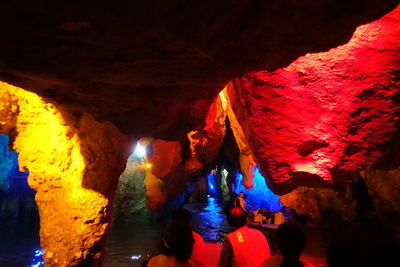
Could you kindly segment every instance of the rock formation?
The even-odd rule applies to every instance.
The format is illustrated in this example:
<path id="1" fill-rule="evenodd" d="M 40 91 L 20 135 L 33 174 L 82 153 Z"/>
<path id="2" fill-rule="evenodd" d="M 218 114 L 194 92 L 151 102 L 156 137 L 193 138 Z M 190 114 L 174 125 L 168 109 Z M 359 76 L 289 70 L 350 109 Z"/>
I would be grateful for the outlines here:
<path id="1" fill-rule="evenodd" d="M 253 187 L 252 169 L 257 165 L 275 193 L 285 193 L 300 185 L 318 186 L 341 185 L 354 173 L 369 165 L 377 165 L 365 172 L 367 184 L 376 185 L 375 202 L 385 203 L 387 197 L 378 197 L 388 190 L 382 183 L 397 184 L 397 172 L 380 173 L 380 162 L 394 170 L 399 164 L 387 158 L 389 146 L 397 144 L 399 124 L 399 8 L 388 14 L 400 1 L 395 0 L 311 1 L 281 0 L 263 1 L 120 1 L 34 1 L 18 0 L 1 2 L 0 33 L 3 38 L 0 49 L 0 132 L 9 135 L 14 150 L 19 153 L 20 169 L 30 172 L 29 185 L 37 191 L 36 197 L 41 219 L 41 241 L 47 266 L 100 266 L 110 225 L 112 203 L 119 178 L 134 141 L 144 136 L 154 137 L 153 156 L 148 158 L 152 166 L 146 169 L 145 185 L 148 207 L 153 210 L 161 209 L 168 200 L 177 199 L 192 181 L 192 175 L 205 170 L 218 154 L 226 130 L 225 117 L 229 118 L 240 153 L 240 168 L 245 175 L 244 184 L 248 189 Z M 162 152 L 171 147 L 175 148 L 172 158 Z M 230 82 L 220 101 L 217 94 Z M 330 198 L 336 192 L 322 192 Z M 302 197 L 309 191 L 300 189 Z M 394 202 L 389 206 L 398 209 Z"/>
<path id="2" fill-rule="evenodd" d="M 9 135 L 13 142 L 13 147 L 19 154 L 19 165 L 22 170 L 29 170 L 29 185 L 37 191 L 35 198 L 39 209 L 41 245 L 45 251 L 44 258 L 47 264 L 51 266 L 72 266 L 82 264 L 94 266 L 100 264 L 102 259 L 106 235 L 110 226 L 111 208 L 118 177 L 122 170 L 122 163 L 126 156 L 126 139 L 111 125 L 98 123 L 91 116 L 77 113 L 72 116 L 66 116 L 55 105 L 47 103 L 37 95 L 9 85 L 4 83 L 0 83 L 1 118 L 0 131 Z"/>
<path id="3" fill-rule="evenodd" d="M 243 125 L 249 125 L 249 130 L 245 132 L 246 138 L 263 173 L 269 177 L 273 183 L 272 187 L 275 192 L 284 193 L 300 185 L 340 186 L 364 167 L 373 163 L 389 149 L 391 143 L 399 136 L 400 108 L 399 96 L 400 48 L 400 8 L 397 9 L 379 20 L 359 27 L 348 43 L 326 52 L 308 54 L 298 59 L 285 68 L 270 72 L 265 71 L 249 73 L 235 83 L 239 102 L 246 115 L 238 122 Z"/>

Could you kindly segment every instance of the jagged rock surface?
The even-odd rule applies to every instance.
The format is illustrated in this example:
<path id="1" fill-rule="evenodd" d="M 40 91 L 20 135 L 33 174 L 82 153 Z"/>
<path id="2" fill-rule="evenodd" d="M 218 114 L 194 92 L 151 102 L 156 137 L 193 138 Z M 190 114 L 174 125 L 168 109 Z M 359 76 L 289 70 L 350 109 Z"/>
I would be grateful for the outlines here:
<path id="1" fill-rule="evenodd" d="M 284 193 L 300 185 L 327 186 L 340 187 L 360 170 L 376 161 L 391 148 L 393 141 L 398 138 L 400 117 L 400 84 L 399 80 L 400 66 L 400 7 L 376 22 L 359 27 L 349 43 L 322 53 L 310 54 L 300 58 L 285 68 L 270 72 L 264 71 L 251 73 L 243 77 L 236 85 L 236 92 L 239 96 L 238 101 L 247 114 L 243 125 L 249 124 L 250 130 L 246 132 L 249 144 L 262 171 L 273 183 L 272 187 L 275 192 Z"/>
<path id="2" fill-rule="evenodd" d="M 9 135 L 12 140 L 13 149 L 19 153 L 19 163 L 21 170 L 29 171 L 28 182 L 31 188 L 37 191 L 35 198 L 38 206 L 40 218 L 40 237 L 46 263 L 50 266 L 70 266 L 83 265 L 97 266 L 101 265 L 106 238 L 110 227 L 112 202 L 119 176 L 123 168 L 122 163 L 126 156 L 127 138 L 119 133 L 117 129 L 111 125 L 99 123 L 87 114 L 68 114 L 34 94 L 0 82 L 0 103 L 7 103 L 0 106 L 0 114 L 9 119 L 0 123 L 0 132 Z"/>
<path id="3" fill-rule="evenodd" d="M 287 0 L 259 1 L 255 0 L 237 1 L 159 1 L 130 1 L 116 0 L 111 3 L 105 0 L 71 1 L 36 1 L 1 1 L 0 34 L 3 38 L 0 44 L 0 80 L 10 83 L 31 91 L 73 111 L 84 111 L 93 115 L 97 119 L 111 122 L 121 130 L 136 137 L 153 136 L 168 140 L 182 140 L 189 131 L 198 129 L 204 121 L 208 105 L 228 80 L 255 70 L 273 70 L 290 64 L 294 59 L 307 53 L 326 50 L 348 41 L 357 25 L 377 19 L 396 6 L 397 0 L 307 1 Z"/>

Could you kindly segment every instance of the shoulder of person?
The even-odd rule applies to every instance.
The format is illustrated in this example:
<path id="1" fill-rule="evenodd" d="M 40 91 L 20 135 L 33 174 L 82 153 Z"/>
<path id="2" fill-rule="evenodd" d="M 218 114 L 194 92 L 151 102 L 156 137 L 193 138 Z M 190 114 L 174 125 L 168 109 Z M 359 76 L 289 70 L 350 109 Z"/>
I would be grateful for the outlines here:
<path id="1" fill-rule="evenodd" d="M 272 256 L 265 260 L 262 266 L 263 267 L 279 267 L 280 263 L 281 264 L 283 257 L 280 255 L 274 255 L 276 256 Z"/>
<path id="2" fill-rule="evenodd" d="M 159 254 L 159 255 L 151 257 L 148 262 L 147 265 L 147 267 L 152 267 L 161 266 L 164 264 L 162 263 L 166 261 L 167 256 L 163 254 Z"/>
<path id="3" fill-rule="evenodd" d="M 304 267 L 315 267 L 313 264 L 306 262 L 303 261 L 302 264 L 303 262 Z"/>
<path id="4" fill-rule="evenodd" d="M 203 240 L 204 241 L 203 237 L 199 234 L 193 231 L 192 232 L 193 237 L 199 239 L 199 240 Z"/>

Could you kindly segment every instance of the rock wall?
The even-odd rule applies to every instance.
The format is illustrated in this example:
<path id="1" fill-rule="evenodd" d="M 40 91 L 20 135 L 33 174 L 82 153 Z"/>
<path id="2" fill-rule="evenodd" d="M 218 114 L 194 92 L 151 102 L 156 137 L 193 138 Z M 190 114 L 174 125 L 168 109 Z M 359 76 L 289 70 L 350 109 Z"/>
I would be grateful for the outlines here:
<path id="1" fill-rule="evenodd" d="M 159 209 L 168 201 L 183 192 L 191 182 L 191 175 L 202 169 L 212 160 L 223 137 L 223 113 L 209 111 L 210 104 L 226 82 L 249 72 L 262 69 L 267 71 L 252 73 L 234 82 L 235 94 L 228 92 L 228 99 L 237 107 L 232 109 L 243 132 L 242 137 L 249 149 L 242 147 L 241 168 L 245 175 L 244 183 L 248 189 L 253 186 L 251 171 L 256 162 L 276 193 L 285 193 L 300 185 L 324 186 L 343 182 L 366 164 L 371 164 L 385 152 L 385 144 L 398 134 L 399 42 L 399 20 L 398 9 L 374 23 L 361 26 L 350 40 L 356 26 L 377 19 L 395 7 L 397 0 L 317 1 L 243 1 L 239 4 L 225 1 L 201 1 L 197 3 L 182 1 L 116 1 L 112 5 L 107 1 L 2 1 L 0 7 L 5 10 L 0 18 L 0 34 L 5 37 L 0 44 L 0 79 L 36 92 L 46 100 L 6 84 L 0 83 L 0 132 L 10 135 L 15 150 L 20 153 L 21 168 L 30 172 L 29 183 L 37 192 L 36 198 L 41 216 L 41 239 L 47 265 L 100 265 L 106 234 L 109 228 L 111 203 L 119 175 L 129 154 L 124 150 L 130 146 L 121 131 L 131 134 L 133 138 L 149 136 L 165 140 L 179 142 L 182 160 L 169 162 L 169 167 L 155 174 L 148 168 L 145 181 L 150 209 Z M 347 42 L 347 44 L 323 53 L 309 54 L 292 63 L 297 58 L 309 52 L 320 52 Z"/>
<path id="2" fill-rule="evenodd" d="M 10 182 L 8 179 L 9 172 L 13 169 L 14 165 L 18 160 L 17 161 L 18 154 L 14 151 L 10 151 L 9 148 L 9 139 L 7 135 L 4 135 L 0 134 L 0 191 L 6 192 L 9 188 L 10 186 Z"/>
<path id="3" fill-rule="evenodd" d="M 238 89 L 238 87 L 234 87 L 234 83 L 230 81 L 224 89 L 220 94 L 220 97 L 225 104 L 226 111 L 235 141 L 240 153 L 239 158 L 240 170 L 243 174 L 243 178 L 242 182 L 244 186 L 248 189 L 253 188 L 254 184 L 254 169 L 256 166 L 255 158 L 251 149 L 249 145 L 250 127 L 248 121 L 248 115 L 245 109 L 242 107 L 241 102 L 234 88 Z"/>
<path id="4" fill-rule="evenodd" d="M 269 176 L 273 191 L 283 194 L 300 185 L 315 186 L 340 186 L 363 168 L 373 163 L 389 149 L 391 142 L 399 133 L 400 107 L 399 103 L 400 43 L 400 7 L 377 21 L 358 27 L 350 41 L 346 44 L 322 53 L 308 54 L 295 61 L 287 67 L 273 72 L 261 71 L 248 74 L 233 84 L 238 97 L 236 101 L 247 116 L 240 115 L 240 109 L 236 109 L 239 118 L 246 117 L 247 121 L 238 119 L 241 125 L 249 124 L 249 130 L 245 131 L 245 135 L 264 176 Z"/>
<path id="5" fill-rule="evenodd" d="M 30 172 L 28 183 L 36 192 L 36 200 L 39 210 L 41 227 L 40 231 L 41 245 L 44 251 L 44 258 L 48 266 L 76 266 L 81 265 L 100 266 L 104 250 L 106 237 L 110 227 L 112 202 L 119 175 L 122 171 L 120 164 L 126 156 L 125 150 L 128 146 L 126 137 L 120 134 L 116 128 L 108 124 L 100 123 L 87 114 L 76 113 L 72 114 L 63 113 L 59 108 L 34 94 L 13 86 L 0 82 L 0 113 L 2 120 L 0 126 L 0 132 L 8 134 L 13 141 L 13 149 L 19 153 L 20 169 Z"/>
<path id="6" fill-rule="evenodd" d="M 114 210 L 118 216 L 126 216 L 131 214 L 135 214 L 143 212 L 146 210 L 146 192 L 144 182 L 146 176 L 146 172 L 145 167 L 133 154 L 128 159 L 125 170 L 124 171 L 119 178 L 118 185 L 114 202 Z"/>
<path id="7" fill-rule="evenodd" d="M 397 226 L 398 230 L 400 231 L 399 225 L 400 225 L 400 179 L 400 169 L 399 171 L 400 163 L 399 167 L 395 169 L 385 170 L 381 170 L 370 166 L 364 170 L 363 170 L 362 174 L 364 178 L 367 185 L 369 194 L 371 197 L 377 215 L 381 219 Z"/>
<path id="8" fill-rule="evenodd" d="M 32 91 L 70 110 L 88 113 L 100 120 L 110 121 L 123 132 L 132 134 L 134 138 L 149 136 L 166 140 L 182 140 L 189 131 L 201 128 L 207 109 L 191 112 L 194 105 L 209 104 L 229 80 L 255 70 L 274 70 L 285 66 L 306 53 L 323 51 L 347 42 L 358 25 L 377 19 L 394 8 L 399 0 L 321 0 L 317 1 L 279 0 L 262 1 L 256 0 L 246 0 L 238 2 L 209 0 L 196 2 L 177 0 L 132 1 L 116 0 L 111 3 L 105 0 L 67 1 L 38 1 L 16 0 L 12 1 L 1 1 L 0 8 L 5 11 L 0 18 L 0 34 L 4 37 L 0 45 L 0 80 Z"/>
<path id="9" fill-rule="evenodd" d="M 287 194 L 280 196 L 280 200 L 283 206 L 290 210 L 294 210 L 294 213 L 288 210 L 287 212 L 294 220 L 304 224 L 313 225 L 322 225 L 335 226 L 344 225 L 348 223 L 353 223 L 357 221 L 356 207 L 349 188 L 343 193 L 339 193 L 331 189 L 325 188 L 317 188 L 301 186 Z"/>

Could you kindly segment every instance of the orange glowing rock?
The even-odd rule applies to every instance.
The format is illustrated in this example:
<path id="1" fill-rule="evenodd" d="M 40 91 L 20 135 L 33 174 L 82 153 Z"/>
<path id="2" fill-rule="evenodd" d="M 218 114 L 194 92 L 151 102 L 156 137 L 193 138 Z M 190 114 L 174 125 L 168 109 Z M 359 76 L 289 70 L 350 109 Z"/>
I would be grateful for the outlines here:
<path id="1" fill-rule="evenodd" d="M 19 167 L 29 172 L 28 184 L 37 191 L 35 198 L 39 209 L 40 219 L 40 231 L 41 245 L 44 251 L 44 259 L 49 266 L 72 266 L 82 264 L 94 265 L 101 262 L 105 238 L 110 226 L 110 218 L 111 199 L 114 192 L 118 176 L 122 169 L 119 163 L 125 155 L 119 154 L 126 145 L 126 138 L 117 131 L 113 126 L 100 123 L 88 115 L 74 116 L 69 116 L 66 111 L 61 112 L 57 107 L 32 93 L 5 83 L 0 83 L 0 111 L 1 117 L 0 132 L 9 135 L 13 141 L 13 149 L 19 153 Z"/>

